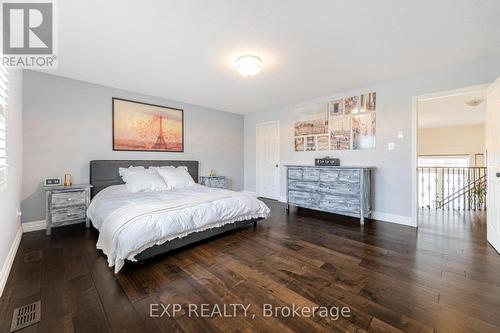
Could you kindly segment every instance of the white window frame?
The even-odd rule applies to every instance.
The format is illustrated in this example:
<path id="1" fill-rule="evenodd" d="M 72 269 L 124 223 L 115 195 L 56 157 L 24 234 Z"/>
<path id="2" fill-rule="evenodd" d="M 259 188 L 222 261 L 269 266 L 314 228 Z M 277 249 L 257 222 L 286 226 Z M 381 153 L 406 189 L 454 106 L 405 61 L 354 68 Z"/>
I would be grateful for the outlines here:
<path id="1" fill-rule="evenodd" d="M 0 188 L 3 188 L 7 184 L 8 161 L 7 132 L 8 128 L 7 121 L 7 88 L 8 90 L 7 83 L 8 81 L 7 76 L 7 72 L 4 67 L 0 65 Z"/>
<path id="2" fill-rule="evenodd" d="M 4 106 L 0 104 L 0 187 L 6 184 L 7 178 L 7 166 L 8 168 L 7 159 L 7 119 L 6 110 Z"/>
<path id="3" fill-rule="evenodd" d="M 452 167 L 450 168 L 470 167 L 471 163 L 469 155 L 419 155 L 417 163 L 418 163 L 418 167 Z M 445 161 L 444 163 L 424 164 L 421 163 L 421 159 L 436 160 L 440 160 Z M 453 160 L 467 160 L 466 165 L 456 164 L 458 163 L 453 163 Z M 449 159 L 449 163 L 445 162 Z"/>

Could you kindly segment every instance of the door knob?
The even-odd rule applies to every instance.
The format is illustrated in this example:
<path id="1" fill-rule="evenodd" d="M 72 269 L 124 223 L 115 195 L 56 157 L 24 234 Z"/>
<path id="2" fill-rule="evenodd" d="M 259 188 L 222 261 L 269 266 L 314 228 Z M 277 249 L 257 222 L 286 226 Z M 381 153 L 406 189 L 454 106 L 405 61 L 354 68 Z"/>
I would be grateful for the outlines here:
<path id="1" fill-rule="evenodd" d="M 497 172 L 496 175 L 496 177 L 500 177 L 500 172 Z"/>
<path id="2" fill-rule="evenodd" d="M 278 163 L 277 165 L 276 163 L 275 167 L 279 167 Z M 500 173 L 498 174 L 499 176 L 500 178 Z"/>

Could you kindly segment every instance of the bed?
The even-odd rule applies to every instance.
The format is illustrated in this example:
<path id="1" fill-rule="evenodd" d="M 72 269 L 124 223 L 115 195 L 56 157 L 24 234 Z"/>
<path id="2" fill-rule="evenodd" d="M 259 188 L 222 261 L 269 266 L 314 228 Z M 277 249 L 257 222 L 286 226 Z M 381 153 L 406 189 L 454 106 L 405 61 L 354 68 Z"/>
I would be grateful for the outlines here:
<path id="1" fill-rule="evenodd" d="M 261 201 L 249 194 L 221 189 L 210 188 L 197 184 L 187 187 L 168 191 L 140 192 L 133 193 L 128 191 L 118 172 L 119 168 L 127 168 L 131 166 L 158 167 L 177 167 L 184 166 L 195 182 L 198 182 L 198 161 L 162 160 L 96 160 L 90 162 L 90 182 L 92 186 L 91 195 L 92 201 L 88 210 L 88 216 L 94 226 L 99 232 L 97 247 L 106 254 L 110 266 L 118 273 L 126 261 L 140 261 L 231 231 L 267 218 L 270 212 L 269 208 Z"/>

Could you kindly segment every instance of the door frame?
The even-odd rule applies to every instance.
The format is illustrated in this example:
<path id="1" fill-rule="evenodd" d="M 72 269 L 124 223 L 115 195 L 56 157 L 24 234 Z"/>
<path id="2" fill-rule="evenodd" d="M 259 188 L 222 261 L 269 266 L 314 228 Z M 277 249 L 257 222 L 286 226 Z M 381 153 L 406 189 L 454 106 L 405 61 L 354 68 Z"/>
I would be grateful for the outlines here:
<path id="1" fill-rule="evenodd" d="M 494 182 L 498 182 L 496 174 L 500 169 L 497 161 L 493 161 L 490 163 L 488 156 L 488 148 L 492 148 L 495 150 L 489 155 L 498 153 L 496 147 L 491 147 L 490 142 L 491 138 L 489 136 L 490 130 L 497 131 L 495 127 L 492 128 L 486 127 L 486 134 L 485 143 L 487 151 L 486 150 L 487 184 L 488 188 L 486 197 L 487 203 L 487 228 L 486 232 L 488 244 L 500 255 L 500 234 L 498 229 L 498 225 L 494 226 L 497 222 L 500 216 L 495 216 L 493 212 L 499 213 L 500 212 L 494 204 L 491 204 L 492 200 L 494 201 L 497 197 L 492 197 L 492 191 L 496 196 L 500 194 L 490 190 L 493 185 Z M 490 99 L 490 88 L 495 90 L 500 89 L 500 77 L 499 77 L 490 84 L 487 93 L 487 121 L 488 121 L 490 110 L 489 104 L 497 102 L 496 100 L 492 101 Z M 496 155 L 491 158 L 496 160 Z M 494 140 L 499 139 L 495 137 Z M 493 110 L 494 113 L 496 110 Z"/>
<path id="2" fill-rule="evenodd" d="M 412 97 L 411 134 L 411 143 L 412 159 L 411 163 L 412 201 L 413 208 L 412 211 L 412 226 L 418 227 L 418 214 L 419 210 L 418 205 L 418 174 L 417 170 L 418 164 L 418 106 L 419 102 L 443 97 L 447 97 L 475 91 L 478 90 L 486 90 L 490 84 L 482 84 L 462 88 L 440 91 L 432 93 L 419 95 Z"/>
<path id="3" fill-rule="evenodd" d="M 278 130 L 277 134 L 278 140 L 278 177 L 277 181 L 278 189 L 276 197 L 269 199 L 279 200 L 280 196 L 280 183 L 281 173 L 280 156 L 281 158 L 280 151 L 280 120 L 275 120 L 271 121 L 257 123 L 255 131 L 256 135 L 256 141 L 255 139 L 256 149 L 255 153 L 256 155 L 256 193 L 259 197 L 261 192 L 260 189 L 260 181 L 259 158 L 259 128 L 266 125 L 277 124 Z"/>

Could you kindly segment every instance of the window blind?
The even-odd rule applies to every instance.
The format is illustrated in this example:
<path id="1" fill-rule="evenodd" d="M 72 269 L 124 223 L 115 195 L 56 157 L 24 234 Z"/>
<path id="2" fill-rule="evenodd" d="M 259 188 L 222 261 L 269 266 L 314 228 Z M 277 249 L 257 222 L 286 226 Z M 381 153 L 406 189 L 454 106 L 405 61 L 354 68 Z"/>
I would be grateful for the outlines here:
<path id="1" fill-rule="evenodd" d="M 6 112 L 7 100 L 7 83 L 8 81 L 6 68 L 0 65 L 0 185 L 3 185 L 7 180 L 7 116 Z"/>

